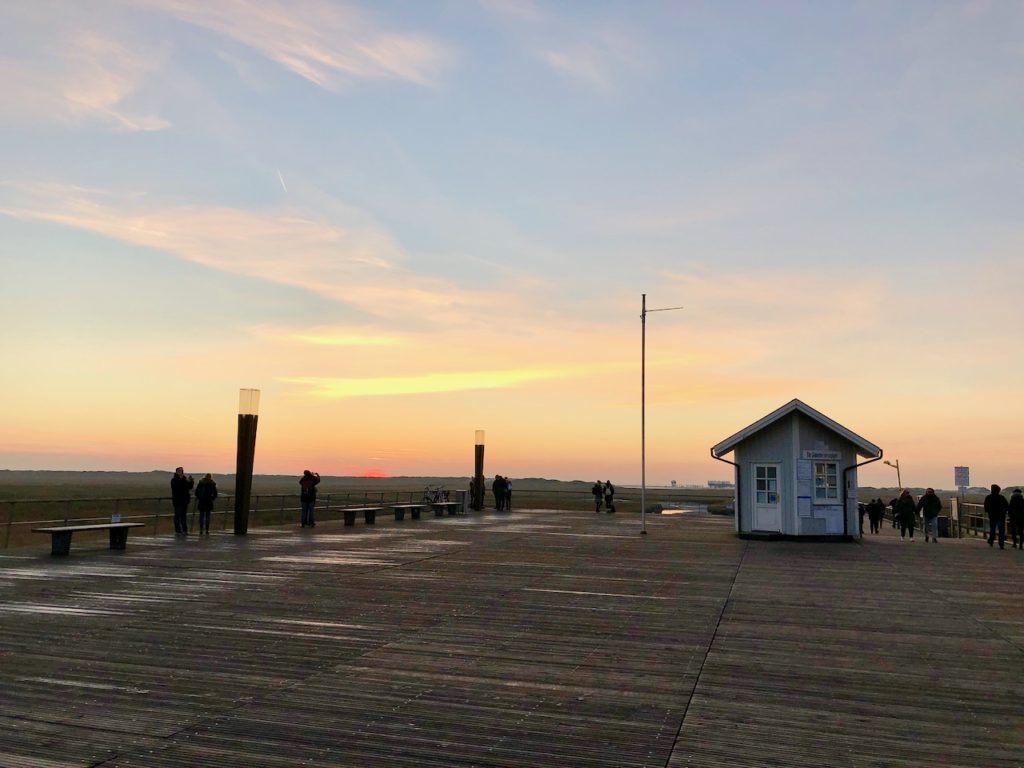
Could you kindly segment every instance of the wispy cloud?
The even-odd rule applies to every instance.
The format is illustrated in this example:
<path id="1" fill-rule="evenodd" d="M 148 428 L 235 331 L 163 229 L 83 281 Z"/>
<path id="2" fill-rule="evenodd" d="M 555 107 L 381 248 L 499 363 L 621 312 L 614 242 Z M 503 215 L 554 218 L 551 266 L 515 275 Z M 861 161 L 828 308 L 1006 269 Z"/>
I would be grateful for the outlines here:
<path id="1" fill-rule="evenodd" d="M 143 0 L 147 6 L 213 32 L 248 47 L 302 77 L 325 88 L 337 88 L 354 79 L 391 78 L 425 85 L 434 84 L 451 55 L 443 45 L 423 35 L 389 31 L 364 12 L 348 4 L 318 0 L 294 3 L 277 0 L 221 0 L 213 4 L 202 0 Z"/>
<path id="2" fill-rule="evenodd" d="M 285 377 L 277 380 L 285 383 L 303 386 L 313 396 L 328 399 L 337 399 L 372 396 L 387 396 L 467 391 L 471 390 L 508 388 L 532 382 L 593 374 L 597 368 L 606 366 L 583 365 L 455 372 L 439 372 L 406 376 L 374 377 L 365 378 Z"/>
<path id="3" fill-rule="evenodd" d="M 169 122 L 136 104 L 140 88 L 144 81 L 159 68 L 164 57 L 160 50 L 141 51 L 94 32 L 83 31 L 66 40 L 56 40 L 53 45 L 60 49 L 47 67 L 40 67 L 36 63 L 8 58 L 0 58 L 0 80 L 8 116 L 86 124 L 97 124 L 125 132 L 161 130 L 170 126 Z"/>
<path id="4" fill-rule="evenodd" d="M 394 334 L 370 331 L 361 328 L 333 327 L 319 326 L 299 330 L 257 329 L 258 334 L 283 342 L 296 342 L 307 345 L 333 347 L 389 347 L 403 344 L 403 338 Z"/>
<path id="5" fill-rule="evenodd" d="M 114 195 L 63 185 L 37 185 L 13 187 L 17 204 L 5 204 L 0 198 L 0 213 L 21 219 L 47 221 L 86 230 L 132 244 L 154 248 L 218 270 L 301 288 L 361 309 L 372 315 L 417 318 L 418 324 L 456 320 L 468 309 L 500 304 L 501 299 L 486 292 L 465 292 L 445 279 L 417 274 L 400 266 L 406 255 L 390 235 L 359 211 L 336 204 L 328 214 L 313 215 L 292 209 L 258 212 L 222 206 L 158 206 L 141 197 Z"/>

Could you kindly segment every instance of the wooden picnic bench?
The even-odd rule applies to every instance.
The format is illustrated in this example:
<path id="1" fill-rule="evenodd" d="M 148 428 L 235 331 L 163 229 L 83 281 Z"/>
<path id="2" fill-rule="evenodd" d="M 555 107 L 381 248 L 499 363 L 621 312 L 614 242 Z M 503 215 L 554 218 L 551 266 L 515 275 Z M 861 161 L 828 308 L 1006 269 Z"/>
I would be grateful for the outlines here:
<path id="1" fill-rule="evenodd" d="M 441 501 L 439 502 L 431 502 L 431 506 L 433 507 L 435 513 L 435 517 L 442 517 L 446 510 L 449 515 L 454 515 L 457 513 L 457 509 L 462 506 L 462 503 L 457 501 Z"/>
<path id="2" fill-rule="evenodd" d="M 110 550 L 125 550 L 128 532 L 130 528 L 144 527 L 145 523 L 137 522 L 119 522 L 114 523 L 69 525 L 33 528 L 31 532 L 46 533 L 51 534 L 52 538 L 51 555 L 56 556 L 69 556 L 70 548 L 73 533 L 77 531 L 109 530 Z"/>
<path id="3" fill-rule="evenodd" d="M 394 517 L 396 521 L 403 521 L 407 510 L 410 511 L 412 519 L 419 520 L 421 516 L 421 512 L 425 505 L 422 503 L 406 503 L 404 504 L 392 504 L 391 507 L 394 511 Z"/>
<path id="4" fill-rule="evenodd" d="M 383 509 L 380 507 L 355 507 L 353 508 L 347 508 L 343 509 L 344 523 L 345 526 L 353 526 L 355 522 L 356 513 L 363 513 L 365 524 L 374 526 L 376 513 Z"/>

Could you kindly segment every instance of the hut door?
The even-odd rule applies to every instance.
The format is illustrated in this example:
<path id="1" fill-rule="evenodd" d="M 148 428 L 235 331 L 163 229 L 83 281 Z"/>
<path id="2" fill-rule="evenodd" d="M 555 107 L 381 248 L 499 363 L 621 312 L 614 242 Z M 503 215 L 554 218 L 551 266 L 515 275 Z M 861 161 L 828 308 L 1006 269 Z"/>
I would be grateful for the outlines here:
<path id="1" fill-rule="evenodd" d="M 779 495 L 779 464 L 755 464 L 753 468 L 754 478 L 753 486 L 754 496 L 752 530 L 756 531 L 777 532 L 782 532 L 781 506 Z"/>

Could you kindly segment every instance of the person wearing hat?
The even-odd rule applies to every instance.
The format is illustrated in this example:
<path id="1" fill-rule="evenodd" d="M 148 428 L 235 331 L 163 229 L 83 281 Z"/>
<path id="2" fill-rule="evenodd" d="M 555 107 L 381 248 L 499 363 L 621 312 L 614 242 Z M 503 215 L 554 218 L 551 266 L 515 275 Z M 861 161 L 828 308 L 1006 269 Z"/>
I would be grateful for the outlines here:
<path id="1" fill-rule="evenodd" d="M 188 535 L 187 519 L 187 511 L 191 498 L 191 490 L 195 484 L 191 475 L 186 476 L 182 466 L 176 468 L 175 473 L 170 482 L 171 489 L 172 503 L 174 514 L 173 518 L 175 533 Z"/>
<path id="2" fill-rule="evenodd" d="M 299 481 L 300 486 L 301 518 L 301 527 L 315 527 L 315 519 L 314 515 L 317 492 L 316 486 L 320 483 L 320 478 L 319 474 L 306 469 Z"/>
<path id="3" fill-rule="evenodd" d="M 1020 488 L 1018 488 L 1013 491 L 1008 503 L 1008 509 L 1013 547 L 1024 551 L 1024 497 Z"/>
<path id="4" fill-rule="evenodd" d="M 1001 487 L 994 483 L 991 487 L 991 493 L 984 499 L 984 509 L 987 514 L 989 522 L 989 530 L 988 545 L 992 547 L 998 530 L 999 548 L 1005 549 L 1005 526 L 1008 503 L 1007 499 L 1000 493 Z"/>

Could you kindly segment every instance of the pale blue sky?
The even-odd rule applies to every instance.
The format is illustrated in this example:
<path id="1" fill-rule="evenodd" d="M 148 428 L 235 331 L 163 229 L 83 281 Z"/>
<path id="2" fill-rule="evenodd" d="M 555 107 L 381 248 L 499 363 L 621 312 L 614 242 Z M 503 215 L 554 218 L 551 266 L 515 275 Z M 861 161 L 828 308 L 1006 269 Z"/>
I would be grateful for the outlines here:
<path id="1" fill-rule="evenodd" d="M 654 458 L 660 479 L 701 480 L 722 470 L 705 459 L 706 447 L 795 396 L 927 469 L 923 482 L 943 483 L 948 464 L 973 460 L 937 451 L 938 441 L 1006 474 L 1011 435 L 1020 433 L 1022 226 L 1024 219 L 1024 4 L 1016 2 L 407 2 L 98 1 L 10 3 L 0 5 L 0 259 L 9 278 L 0 287 L 3 355 L 30 363 L 33 378 L 14 368 L 0 390 L 23 414 L 0 429 L 0 465 L 45 466 L 58 434 L 33 427 L 39 378 L 100 387 L 112 355 L 148 350 L 134 385 L 175 382 L 196 402 L 253 381 L 315 425 L 318 418 L 295 380 L 456 372 L 543 370 L 590 399 L 572 418 L 546 385 L 513 384 L 446 405 L 417 400 L 429 410 L 460 409 L 449 451 L 458 456 L 462 430 L 507 411 L 557 410 L 582 443 L 607 446 L 583 458 L 574 442 L 541 461 L 529 448 L 539 428 L 509 416 L 508 472 L 589 477 L 591 464 L 614 467 L 626 480 L 636 473 L 634 405 L 638 296 L 647 291 L 653 305 L 686 304 L 686 315 L 659 317 L 654 402 L 664 403 Z M 127 431 L 122 454 L 106 457 L 69 438 L 62 463 L 162 461 L 161 442 L 187 452 L 187 438 Z M 364 466 L 368 452 L 325 443 L 317 450 L 347 466 Z M 130 363 L 118 359 L 114 387 L 133 388 Z M 334 334 L 309 355 L 308 335 Z M 618 414 L 599 428 L 590 412 Z M 997 358 L 1006 378 L 980 367 Z"/>

